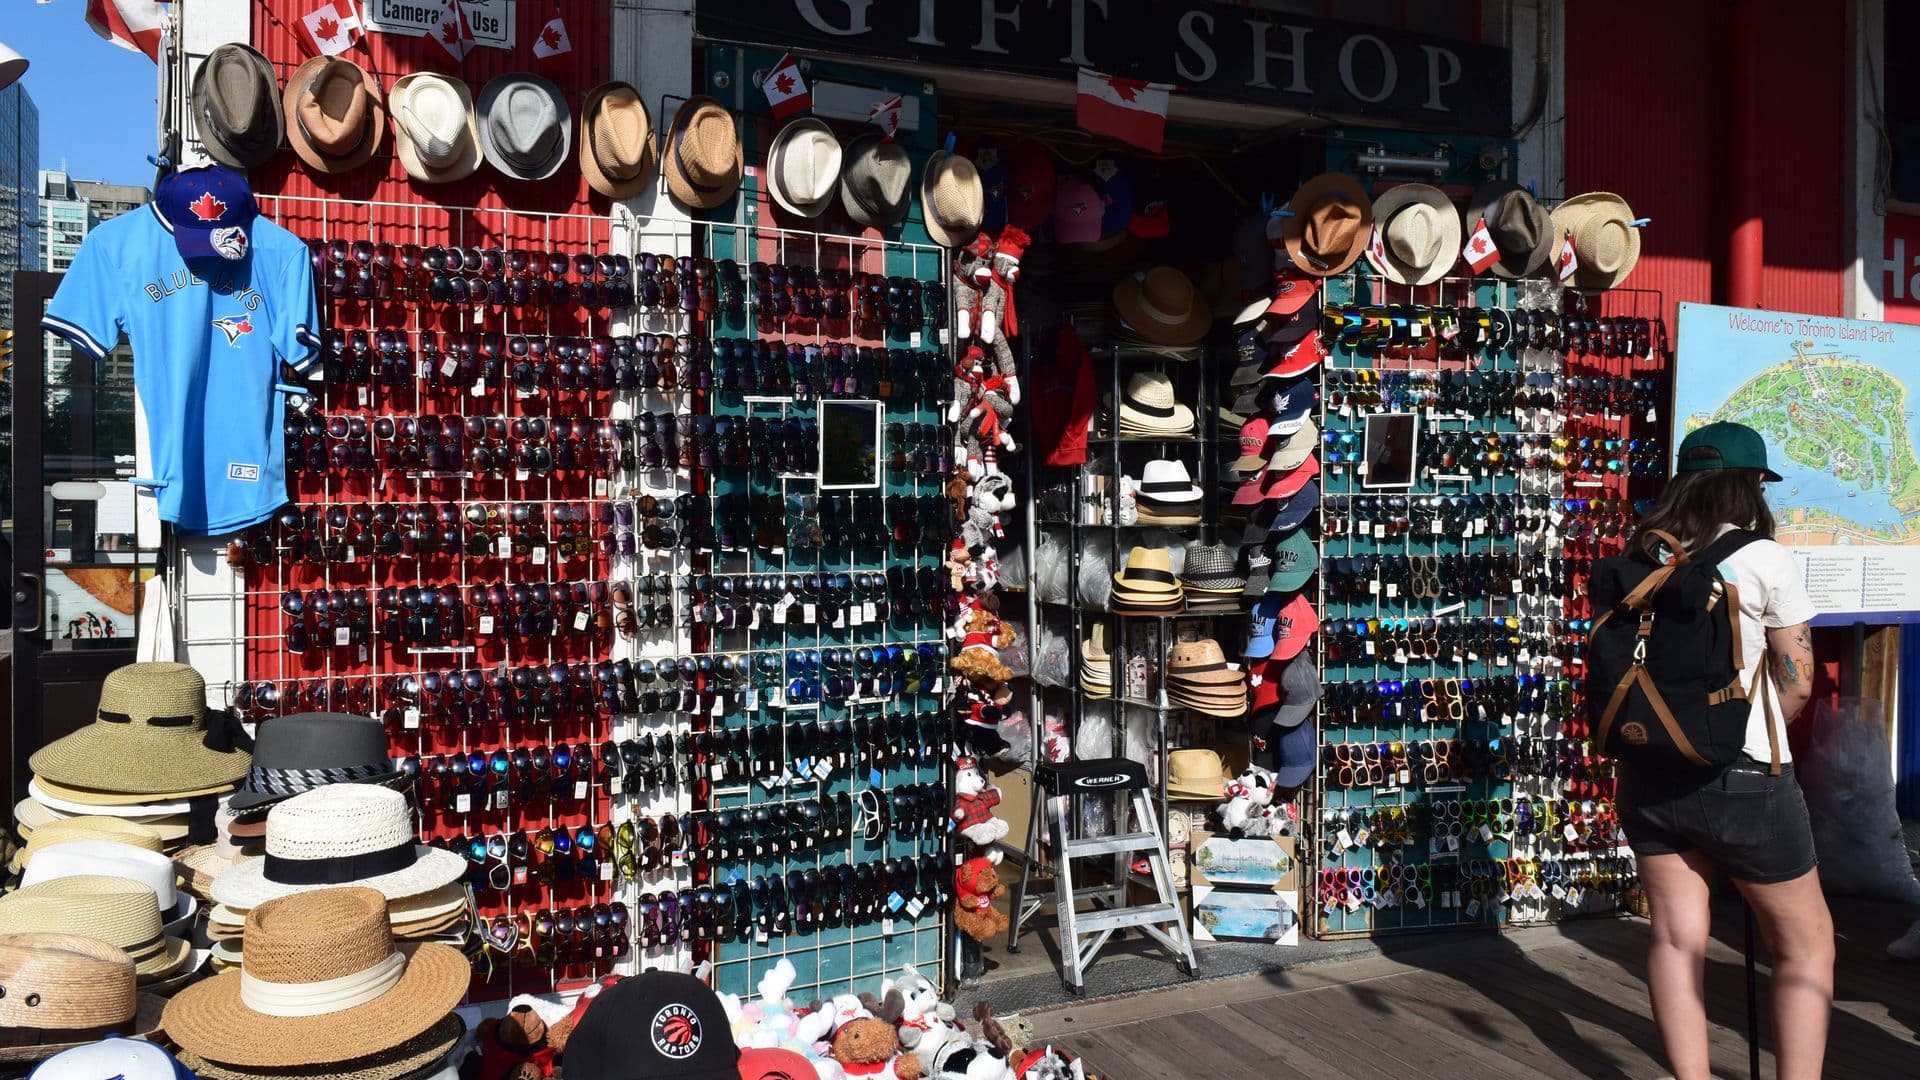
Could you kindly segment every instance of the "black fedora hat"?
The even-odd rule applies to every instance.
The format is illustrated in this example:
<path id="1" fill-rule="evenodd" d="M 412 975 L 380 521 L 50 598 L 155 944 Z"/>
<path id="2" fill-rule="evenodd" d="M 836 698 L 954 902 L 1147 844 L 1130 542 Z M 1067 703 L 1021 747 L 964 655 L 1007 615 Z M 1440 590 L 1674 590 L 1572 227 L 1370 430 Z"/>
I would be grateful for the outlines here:
<path id="1" fill-rule="evenodd" d="M 217 46 L 196 69 L 192 89 L 192 112 L 195 129 L 207 153 L 221 164 L 244 170 L 268 160 L 279 148 L 283 134 L 280 93 L 272 66 L 261 53 L 243 44 L 230 43 Z"/>
<path id="2" fill-rule="evenodd" d="M 595 997 L 570 1034 L 566 1048 L 565 1073 L 568 1080 L 625 1080 L 629 1077 L 646 1077 L 661 1080 L 738 1080 L 740 1055 L 724 1007 L 714 991 L 693 975 L 653 970 L 621 980 Z"/>
<path id="3" fill-rule="evenodd" d="M 385 726 L 373 717 L 338 713 L 301 713 L 270 719 L 259 726 L 250 770 L 229 802 L 235 813 L 266 807 L 307 791 L 337 783 L 373 784 L 396 788 L 405 786 L 407 779 L 391 762 Z"/>

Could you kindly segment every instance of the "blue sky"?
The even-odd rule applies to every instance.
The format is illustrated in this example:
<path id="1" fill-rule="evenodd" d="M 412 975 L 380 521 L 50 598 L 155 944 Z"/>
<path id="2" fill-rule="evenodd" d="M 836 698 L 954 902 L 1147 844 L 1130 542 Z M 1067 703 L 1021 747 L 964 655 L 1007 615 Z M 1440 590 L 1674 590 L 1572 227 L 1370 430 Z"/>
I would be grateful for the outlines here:
<path id="1" fill-rule="evenodd" d="M 57 0 L 45 4 L 27 0 L 0 0 L 7 14 L 0 22 L 0 39 L 29 59 L 31 65 L 21 81 L 40 110 L 40 167 L 57 170 L 64 158 L 73 177 L 148 186 L 154 171 L 145 158 L 154 151 L 157 77 L 154 63 L 143 54 L 120 48 L 95 35 L 84 21 L 85 0 Z"/>

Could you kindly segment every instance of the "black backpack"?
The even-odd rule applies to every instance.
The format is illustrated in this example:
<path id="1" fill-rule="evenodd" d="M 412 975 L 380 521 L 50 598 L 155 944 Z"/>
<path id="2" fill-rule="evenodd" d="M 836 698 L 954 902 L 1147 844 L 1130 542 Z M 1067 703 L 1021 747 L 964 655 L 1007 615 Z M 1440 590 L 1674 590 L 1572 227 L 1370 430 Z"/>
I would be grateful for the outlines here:
<path id="1" fill-rule="evenodd" d="M 1718 565 L 1761 535 L 1738 530 L 1725 534 L 1691 558 L 1669 533 L 1653 532 L 1675 556 L 1663 565 L 1635 552 L 1597 560 L 1588 585 L 1595 615 L 1587 644 L 1585 698 L 1595 740 L 1602 752 L 1619 760 L 1651 769 L 1703 772 L 1722 768 L 1742 758 L 1753 697 L 1772 693 L 1765 653 L 1750 680 L 1744 674 L 1738 589 L 1719 575 Z M 1772 772 L 1779 774 L 1778 738 L 1768 705 L 1768 736 L 1773 755 Z"/>

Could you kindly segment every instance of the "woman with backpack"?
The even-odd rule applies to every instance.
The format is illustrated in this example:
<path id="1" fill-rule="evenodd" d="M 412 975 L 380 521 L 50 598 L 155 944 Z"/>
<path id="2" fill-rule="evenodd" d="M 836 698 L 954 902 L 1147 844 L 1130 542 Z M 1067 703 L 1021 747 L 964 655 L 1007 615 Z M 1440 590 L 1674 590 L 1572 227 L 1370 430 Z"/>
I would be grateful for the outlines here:
<path id="1" fill-rule="evenodd" d="M 1707 1080 L 1710 1074 L 1703 964 L 1711 930 L 1710 871 L 1730 876 L 1753 910 L 1773 959 L 1772 1012 L 1781 1080 L 1813 1080 L 1821 1075 L 1833 986 L 1834 931 L 1819 883 L 1808 812 L 1785 746 L 1784 729 L 1812 696 L 1811 619 L 1816 613 L 1791 554 L 1777 542 L 1762 483 L 1781 479 L 1767 464 L 1765 443 L 1755 430 L 1736 423 L 1712 423 L 1689 434 L 1680 446 L 1675 475 L 1635 532 L 1626 555 L 1596 565 L 1592 592 L 1596 617 L 1588 690 L 1602 747 L 1620 760 L 1619 801 L 1623 823 L 1649 898 L 1653 932 L 1648 964 L 1649 995 L 1676 1080 Z"/>

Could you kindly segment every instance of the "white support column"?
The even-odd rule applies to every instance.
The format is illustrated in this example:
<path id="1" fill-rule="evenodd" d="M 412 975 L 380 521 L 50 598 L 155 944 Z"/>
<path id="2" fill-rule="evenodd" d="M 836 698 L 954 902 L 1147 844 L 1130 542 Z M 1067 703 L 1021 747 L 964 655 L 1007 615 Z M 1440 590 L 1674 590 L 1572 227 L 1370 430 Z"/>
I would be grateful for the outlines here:
<path id="1" fill-rule="evenodd" d="M 1851 150 L 1846 200 L 1842 218 L 1843 250 L 1848 255 L 1843 272 L 1843 316 L 1876 321 L 1885 317 L 1885 211 L 1879 186 L 1883 157 L 1891 148 L 1883 148 L 1885 75 L 1884 0 L 1848 0 L 1846 144 Z M 1910 268 L 1901 267 L 1894 272 L 1906 274 Z"/>
<path id="2" fill-rule="evenodd" d="M 1483 30 L 1491 32 L 1490 40 L 1502 40 L 1501 30 L 1512 55 L 1512 113 L 1515 124 L 1526 121 L 1532 109 L 1537 80 L 1544 80 L 1543 98 L 1529 128 L 1519 136 L 1515 175 L 1517 183 L 1532 188 L 1540 199 L 1557 199 L 1564 194 L 1563 118 L 1565 111 L 1563 65 L 1565 34 L 1564 14 L 1559 0 L 1510 0 L 1504 11 L 1489 4 Z"/>

